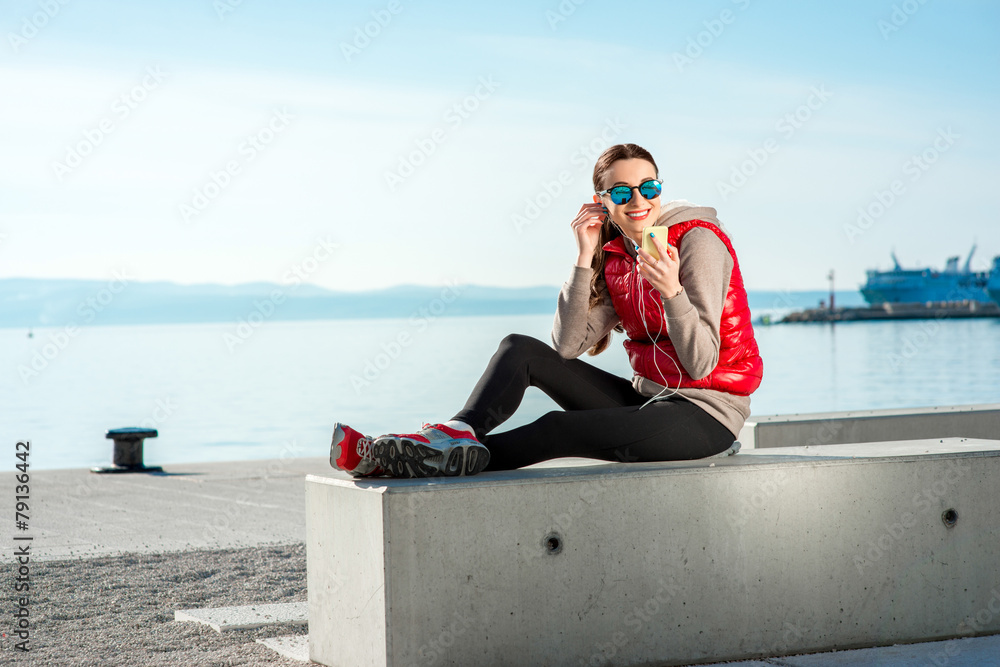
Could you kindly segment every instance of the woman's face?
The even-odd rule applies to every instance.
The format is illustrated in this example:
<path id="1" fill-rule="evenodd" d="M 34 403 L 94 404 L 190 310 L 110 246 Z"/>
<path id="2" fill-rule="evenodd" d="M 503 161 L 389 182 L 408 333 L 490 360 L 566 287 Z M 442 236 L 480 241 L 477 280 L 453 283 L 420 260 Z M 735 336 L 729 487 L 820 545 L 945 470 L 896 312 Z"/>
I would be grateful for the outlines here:
<path id="1" fill-rule="evenodd" d="M 606 206 L 612 220 L 634 241 L 641 244 L 642 227 L 653 226 L 659 217 L 660 209 L 660 197 L 648 201 L 636 189 L 632 189 L 632 197 L 626 204 L 615 205 L 608 194 L 600 196 L 600 202 Z M 652 163 L 640 158 L 630 158 L 613 162 L 605 175 L 601 189 L 603 190 L 619 185 L 623 185 L 636 187 L 645 181 L 658 178 Z"/>

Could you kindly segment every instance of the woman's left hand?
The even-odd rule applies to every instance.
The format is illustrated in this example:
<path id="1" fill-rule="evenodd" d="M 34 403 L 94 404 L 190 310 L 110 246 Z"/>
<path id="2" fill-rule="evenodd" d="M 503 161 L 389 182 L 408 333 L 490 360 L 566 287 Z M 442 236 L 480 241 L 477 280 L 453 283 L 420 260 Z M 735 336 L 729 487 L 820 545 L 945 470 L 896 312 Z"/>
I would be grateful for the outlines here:
<path id="1" fill-rule="evenodd" d="M 674 246 L 669 245 L 665 247 L 658 237 L 653 236 L 652 240 L 660 256 L 659 261 L 640 247 L 637 251 L 638 257 L 638 267 L 641 275 L 658 290 L 662 298 L 670 298 L 676 295 L 681 289 L 681 284 L 679 280 L 679 260 L 677 250 Z"/>

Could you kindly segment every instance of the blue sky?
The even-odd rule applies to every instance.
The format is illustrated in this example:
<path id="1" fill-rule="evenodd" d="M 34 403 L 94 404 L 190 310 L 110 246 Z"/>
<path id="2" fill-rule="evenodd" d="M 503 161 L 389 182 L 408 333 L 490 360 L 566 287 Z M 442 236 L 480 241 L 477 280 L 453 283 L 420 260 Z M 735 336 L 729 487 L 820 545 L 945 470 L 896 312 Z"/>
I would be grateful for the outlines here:
<path id="1" fill-rule="evenodd" d="M 1000 106 L 1000 6 L 987 1 L 762 2 L 758 0 L 647 3 L 586 1 L 477 3 L 427 2 L 266 2 L 262 0 L 14 1 L 0 14 L 0 277 L 110 278 L 123 269 L 136 279 L 199 283 L 275 282 L 306 262 L 308 282 L 342 291 L 402 284 L 559 285 L 568 277 L 577 251 L 568 223 L 591 194 L 592 159 L 609 142 L 639 142 L 657 158 L 667 197 L 715 206 L 734 239 L 748 287 L 755 289 L 823 288 L 828 269 L 836 269 L 839 289 L 857 286 L 868 267 L 888 267 L 893 248 L 904 264 L 938 264 L 978 243 L 975 268 L 999 254 Z"/>

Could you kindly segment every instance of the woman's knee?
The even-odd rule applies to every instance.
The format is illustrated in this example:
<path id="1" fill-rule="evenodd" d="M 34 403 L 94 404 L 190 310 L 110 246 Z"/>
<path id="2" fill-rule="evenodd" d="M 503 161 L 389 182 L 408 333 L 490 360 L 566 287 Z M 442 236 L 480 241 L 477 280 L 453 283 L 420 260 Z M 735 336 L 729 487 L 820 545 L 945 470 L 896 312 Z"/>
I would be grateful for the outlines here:
<path id="1" fill-rule="evenodd" d="M 509 353 L 513 352 L 524 353 L 537 353 L 553 349 L 542 341 L 529 335 L 513 333 L 503 338 L 498 347 L 498 352 Z"/>

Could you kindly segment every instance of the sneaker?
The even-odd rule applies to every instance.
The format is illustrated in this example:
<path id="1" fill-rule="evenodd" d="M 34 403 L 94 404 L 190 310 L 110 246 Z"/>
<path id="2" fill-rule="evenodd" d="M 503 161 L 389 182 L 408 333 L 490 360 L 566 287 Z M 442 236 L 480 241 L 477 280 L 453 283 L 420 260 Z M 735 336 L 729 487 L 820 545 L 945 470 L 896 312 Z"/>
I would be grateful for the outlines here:
<path id="1" fill-rule="evenodd" d="M 383 471 L 372 458 L 372 439 L 367 437 L 351 428 L 338 422 L 334 427 L 330 453 L 330 462 L 333 467 L 349 472 L 352 476 L 361 477 L 380 475 Z"/>
<path id="2" fill-rule="evenodd" d="M 398 477 L 422 477 L 475 475 L 488 465 L 490 457 L 488 449 L 478 441 L 472 432 L 454 429 L 443 424 L 424 424 L 418 432 L 410 434 L 386 434 L 375 439 L 372 450 L 374 459 L 384 470 L 385 474 Z"/>
<path id="3" fill-rule="evenodd" d="M 740 451 L 741 447 L 741 443 L 738 441 L 734 441 L 734 443 L 726 450 L 715 455 L 712 455 L 705 458 L 722 458 L 727 456 L 731 456 L 736 454 Z"/>

